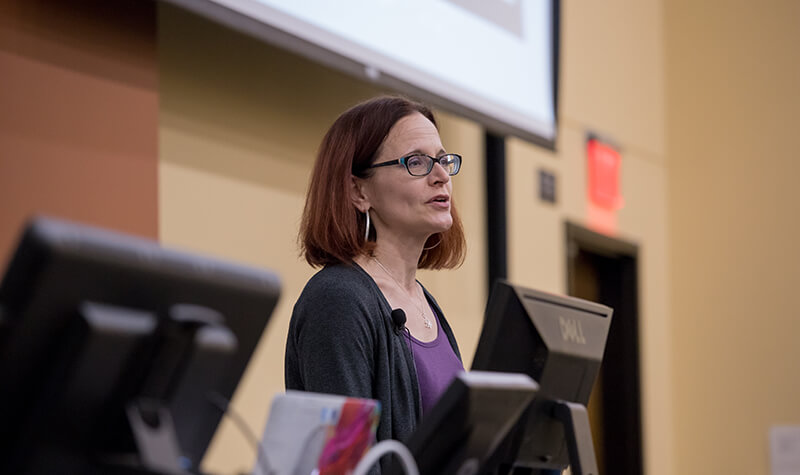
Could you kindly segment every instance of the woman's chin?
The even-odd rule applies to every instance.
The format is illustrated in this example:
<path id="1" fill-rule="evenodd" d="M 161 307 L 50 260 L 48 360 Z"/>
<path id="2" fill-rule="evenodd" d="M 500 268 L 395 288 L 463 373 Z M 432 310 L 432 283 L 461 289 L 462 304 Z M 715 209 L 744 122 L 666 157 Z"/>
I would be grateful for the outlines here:
<path id="1" fill-rule="evenodd" d="M 435 230 L 431 233 L 434 234 L 448 231 L 452 226 L 453 222 L 452 219 L 450 219 L 438 223 L 435 227 Z"/>

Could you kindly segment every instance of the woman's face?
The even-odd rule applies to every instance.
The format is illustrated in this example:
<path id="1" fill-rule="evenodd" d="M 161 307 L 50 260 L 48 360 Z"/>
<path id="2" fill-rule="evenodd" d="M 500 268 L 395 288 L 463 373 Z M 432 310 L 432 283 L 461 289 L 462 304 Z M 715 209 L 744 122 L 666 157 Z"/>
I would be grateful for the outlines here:
<path id="1" fill-rule="evenodd" d="M 438 162 L 427 176 L 411 176 L 403 165 L 373 168 L 371 177 L 364 180 L 361 190 L 370 208 L 370 214 L 379 237 L 416 238 L 423 240 L 435 233 L 448 230 L 452 226 L 451 204 L 452 180 Z M 390 130 L 374 163 L 398 159 L 417 152 L 435 157 L 445 154 L 437 129 L 429 119 L 416 112 L 399 120 Z"/>

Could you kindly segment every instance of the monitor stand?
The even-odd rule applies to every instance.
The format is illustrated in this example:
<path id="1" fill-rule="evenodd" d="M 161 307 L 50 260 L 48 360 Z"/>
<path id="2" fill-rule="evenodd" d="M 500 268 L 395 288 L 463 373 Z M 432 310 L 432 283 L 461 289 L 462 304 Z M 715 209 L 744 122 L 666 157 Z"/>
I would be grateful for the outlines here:
<path id="1" fill-rule="evenodd" d="M 170 412 L 165 406 L 158 401 L 142 399 L 133 403 L 128 404 L 126 410 L 128 418 L 139 452 L 142 464 L 149 469 L 156 472 L 168 474 L 178 474 L 185 473 L 179 465 L 180 453 L 175 429 Z"/>
<path id="2" fill-rule="evenodd" d="M 556 401 L 554 409 L 554 415 L 564 426 L 570 461 L 570 467 L 572 475 L 597 475 L 598 471 L 591 432 L 587 411 L 584 405 L 577 403 L 562 401 Z"/>
<path id="3" fill-rule="evenodd" d="M 553 416 L 562 423 L 569 455 L 571 475 L 599 475 L 587 411 L 583 404 L 564 401 L 554 401 L 553 406 Z M 497 471 L 498 475 L 506 474 L 513 475 L 559 475 L 561 470 L 537 469 L 525 467 L 506 467 Z"/>
<path id="4" fill-rule="evenodd" d="M 191 378 L 195 390 L 205 390 L 206 377 L 218 376 L 211 366 L 202 364 L 202 360 L 211 358 L 222 359 L 235 350 L 236 342 L 230 330 L 219 322 L 223 321 L 221 315 L 210 309 L 192 305 L 175 305 L 168 310 L 167 317 L 159 320 L 155 315 L 126 308 L 88 302 L 84 302 L 80 307 L 77 331 L 86 350 L 77 362 L 73 383 L 83 381 L 103 370 L 124 375 L 125 363 L 145 341 L 157 335 L 162 342 L 152 355 L 158 363 L 158 368 L 151 368 L 136 390 L 137 394 L 125 404 L 125 414 L 135 446 L 132 454 L 95 454 L 100 456 L 93 467 L 87 467 L 91 474 L 118 475 L 179 475 L 200 472 L 187 470 L 183 465 L 177 428 L 168 403 L 169 396 L 178 390 L 171 382 Z M 113 363 L 108 361 L 108 355 L 116 354 L 108 349 L 109 344 L 117 347 L 121 356 Z M 132 373 L 134 379 L 142 374 Z M 79 384 L 76 389 L 88 386 Z"/>

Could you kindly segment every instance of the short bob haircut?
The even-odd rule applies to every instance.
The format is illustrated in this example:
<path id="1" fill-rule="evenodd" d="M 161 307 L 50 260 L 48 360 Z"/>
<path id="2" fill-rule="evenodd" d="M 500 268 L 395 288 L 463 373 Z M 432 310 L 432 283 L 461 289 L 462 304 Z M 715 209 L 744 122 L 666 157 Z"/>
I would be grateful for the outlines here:
<path id="1" fill-rule="evenodd" d="M 357 255 L 364 254 L 370 255 L 374 249 L 373 239 L 365 241 L 365 215 L 356 208 L 351 199 L 352 176 L 367 178 L 374 172 L 367 167 L 374 162 L 391 128 L 401 119 L 416 112 L 420 113 L 427 118 L 439 129 L 431 109 L 424 105 L 402 97 L 390 96 L 380 96 L 354 106 L 338 117 L 326 134 L 320 146 L 310 181 L 298 237 L 302 254 L 310 265 L 317 267 L 341 263 L 350 264 Z M 454 268 L 463 263 L 466 245 L 462 224 L 453 202 L 451 209 L 453 224 L 449 230 L 432 235 L 428 240 L 418 262 L 418 268 L 429 269 Z M 370 235 L 374 239 L 374 229 Z"/>

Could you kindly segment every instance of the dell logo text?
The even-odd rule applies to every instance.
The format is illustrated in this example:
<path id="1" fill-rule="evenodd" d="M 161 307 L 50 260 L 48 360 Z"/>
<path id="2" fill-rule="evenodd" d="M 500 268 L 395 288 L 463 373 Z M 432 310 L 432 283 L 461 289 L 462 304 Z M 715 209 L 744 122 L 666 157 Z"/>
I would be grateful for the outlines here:
<path id="1" fill-rule="evenodd" d="M 562 339 L 565 341 L 581 344 L 586 344 L 586 339 L 583 333 L 582 327 L 580 322 L 574 319 L 566 318 L 559 316 L 559 321 Z"/>

